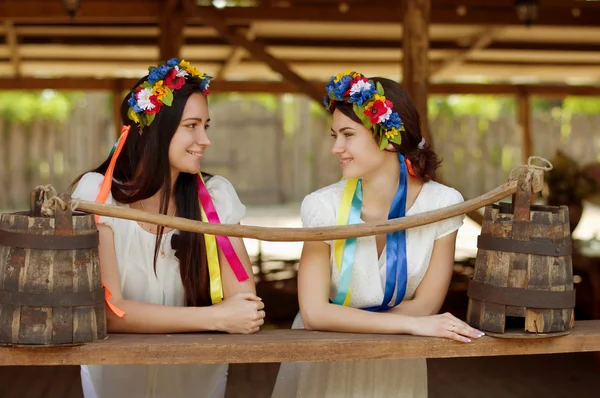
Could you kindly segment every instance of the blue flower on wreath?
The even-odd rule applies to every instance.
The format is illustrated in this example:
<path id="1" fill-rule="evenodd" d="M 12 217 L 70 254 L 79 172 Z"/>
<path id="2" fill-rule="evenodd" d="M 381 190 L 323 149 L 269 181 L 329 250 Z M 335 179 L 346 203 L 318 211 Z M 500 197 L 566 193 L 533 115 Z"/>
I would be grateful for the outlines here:
<path id="1" fill-rule="evenodd" d="M 201 83 L 200 84 L 200 89 L 204 91 L 207 87 L 207 86 L 209 83 L 210 82 L 209 79 L 202 79 Z"/>
<path id="2" fill-rule="evenodd" d="M 178 66 L 180 64 L 180 60 L 176 58 L 173 58 L 167 61 L 167 66 L 171 67 Z"/>
<path id="3" fill-rule="evenodd" d="M 362 106 L 364 102 L 370 99 L 376 93 L 376 89 L 374 88 L 373 84 L 369 84 L 369 88 L 363 88 L 355 92 L 350 94 L 349 102 L 356 103 L 360 106 Z M 359 84 L 358 82 L 354 85 Z"/>
<path id="4" fill-rule="evenodd" d="M 334 93 L 336 99 L 340 100 L 344 97 L 345 93 L 349 90 L 352 79 L 349 75 L 345 75 L 335 84 Z"/>
<path id="5" fill-rule="evenodd" d="M 132 93 L 128 100 L 128 103 L 130 107 L 134 110 L 134 112 L 138 113 L 142 112 L 142 109 L 138 106 L 137 101 L 135 97 L 135 93 Z"/>
<path id="6" fill-rule="evenodd" d="M 396 112 L 392 112 L 389 117 L 384 123 L 384 126 L 389 129 L 389 128 L 393 128 L 400 129 L 402 122 L 400 117 L 398 113 Z"/>
<path id="7" fill-rule="evenodd" d="M 159 80 L 163 80 L 171 69 L 171 67 L 167 65 L 162 65 L 160 66 L 152 69 L 149 74 L 148 82 L 152 85 L 157 81 Z"/>
<path id="8" fill-rule="evenodd" d="M 334 79 L 332 78 L 326 86 L 326 91 L 328 96 L 332 94 L 336 86 L 335 82 L 334 84 Z"/>

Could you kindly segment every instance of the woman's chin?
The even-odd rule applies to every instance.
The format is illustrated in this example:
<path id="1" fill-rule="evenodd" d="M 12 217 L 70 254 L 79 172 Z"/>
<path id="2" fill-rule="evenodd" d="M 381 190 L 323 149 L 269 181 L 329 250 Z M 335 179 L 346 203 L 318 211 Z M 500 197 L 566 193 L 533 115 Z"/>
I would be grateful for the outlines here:
<path id="1" fill-rule="evenodd" d="M 200 173 L 201 168 L 199 164 L 194 164 L 196 165 L 180 165 L 180 167 L 175 167 L 176 170 L 181 173 L 196 174 Z"/>
<path id="2" fill-rule="evenodd" d="M 346 168 L 345 168 L 342 170 L 342 174 L 343 178 L 347 179 L 358 178 L 358 179 L 362 178 L 362 177 L 361 173 L 359 173 L 350 169 Z"/>

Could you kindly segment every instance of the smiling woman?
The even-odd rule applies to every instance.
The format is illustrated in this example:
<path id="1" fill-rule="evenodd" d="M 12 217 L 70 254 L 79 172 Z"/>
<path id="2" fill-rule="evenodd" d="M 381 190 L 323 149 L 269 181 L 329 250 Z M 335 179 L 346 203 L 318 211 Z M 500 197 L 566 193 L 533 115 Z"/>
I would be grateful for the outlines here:
<path id="1" fill-rule="evenodd" d="M 265 315 L 262 302 L 256 295 L 248 255 L 241 239 L 214 236 L 175 230 L 118 218 L 96 216 L 100 238 L 99 255 L 103 284 L 106 290 L 107 322 L 109 332 L 140 333 L 176 333 L 214 330 L 232 333 L 253 333 L 259 330 Z M 165 214 L 214 223 L 237 224 L 246 212 L 231 184 L 223 177 L 200 173 L 202 155 L 211 144 L 208 134 L 210 120 L 206 97 L 210 78 L 185 61 L 171 60 L 150 69 L 150 73 L 139 80 L 122 102 L 121 115 L 124 126 L 122 135 L 107 158 L 100 166 L 76 179 L 71 197 L 138 209 L 151 213 Z M 227 364 L 211 365 L 99 366 L 83 365 L 81 370 L 85 398 L 118 397 L 220 397 L 224 395 Z"/>
<path id="2" fill-rule="evenodd" d="M 340 332 L 402 334 L 443 337 L 465 343 L 481 337 L 482 333 L 450 314 L 438 314 L 448 289 L 452 272 L 457 231 L 463 222 L 463 215 L 408 230 L 344 240 L 305 242 L 298 270 L 298 290 L 300 313 L 294 321 L 293 328 Z M 367 78 L 361 74 L 349 71 L 332 77 L 326 88 L 325 106 L 333 115 L 331 153 L 339 159 L 344 179 L 307 196 L 302 203 L 301 216 L 304 227 L 319 227 L 384 221 L 436 210 L 462 202 L 463 198 L 456 190 L 433 181 L 439 163 L 436 155 L 422 137 L 418 112 L 408 95 L 398 83 L 384 78 Z M 427 397 L 427 372 L 425 359 L 406 359 L 282 364 L 272 398 L 305 397 L 354 397 L 358 398 Z"/>

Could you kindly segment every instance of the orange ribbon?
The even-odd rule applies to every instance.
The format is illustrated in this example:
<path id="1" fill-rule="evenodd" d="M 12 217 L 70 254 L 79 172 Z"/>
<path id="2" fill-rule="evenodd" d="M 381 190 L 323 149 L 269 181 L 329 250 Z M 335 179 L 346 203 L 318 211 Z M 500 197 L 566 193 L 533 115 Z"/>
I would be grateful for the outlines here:
<path id="1" fill-rule="evenodd" d="M 99 203 L 105 203 L 111 190 L 113 175 L 116 161 L 125 143 L 127 137 L 130 130 L 130 126 L 123 126 L 122 131 L 113 154 L 109 165 L 105 173 L 102 184 L 95 201 Z M 112 296 L 112 294 L 104 282 L 102 284 L 105 290 L 105 300 L 108 306 L 118 317 L 122 317 L 125 315 L 125 311 L 121 310 L 109 301 Z M 98 222 L 100 216 L 95 214 L 95 221 Z"/>
<path id="2" fill-rule="evenodd" d="M 418 178 L 418 177 L 413 168 L 412 165 L 411 161 L 406 157 L 405 158 L 405 163 L 407 167 L 408 174 L 413 177 Z"/>

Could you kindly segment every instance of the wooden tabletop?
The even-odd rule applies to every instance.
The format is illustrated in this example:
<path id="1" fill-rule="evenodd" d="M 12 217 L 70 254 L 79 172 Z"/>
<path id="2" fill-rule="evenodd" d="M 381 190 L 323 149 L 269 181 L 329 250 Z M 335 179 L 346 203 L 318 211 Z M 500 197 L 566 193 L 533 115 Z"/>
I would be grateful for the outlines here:
<path id="1" fill-rule="evenodd" d="M 209 333 L 158 335 L 122 334 L 112 334 L 105 340 L 73 347 L 0 347 L 0 365 L 66 365 L 89 364 L 188 364 L 211 363 L 246 363 L 269 362 L 336 361 L 375 359 L 432 358 L 520 355 L 600 351 L 600 320 L 576 322 L 574 330 L 566 336 L 546 338 L 515 339 L 484 336 L 480 339 L 467 344 L 451 341 L 446 339 L 400 335 L 382 335 L 321 332 L 298 330 L 265 330 L 253 335 L 234 335 Z"/>

